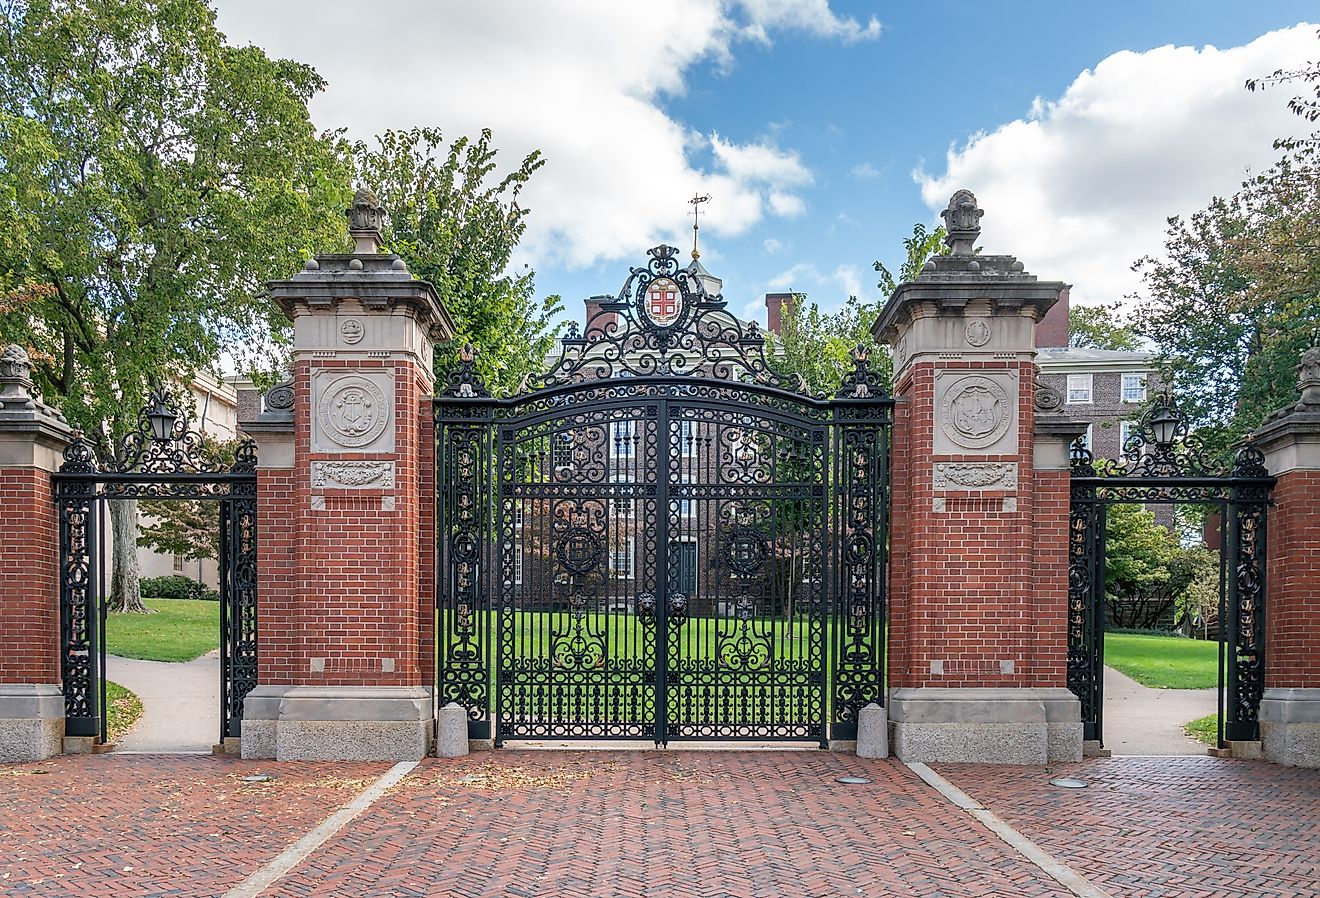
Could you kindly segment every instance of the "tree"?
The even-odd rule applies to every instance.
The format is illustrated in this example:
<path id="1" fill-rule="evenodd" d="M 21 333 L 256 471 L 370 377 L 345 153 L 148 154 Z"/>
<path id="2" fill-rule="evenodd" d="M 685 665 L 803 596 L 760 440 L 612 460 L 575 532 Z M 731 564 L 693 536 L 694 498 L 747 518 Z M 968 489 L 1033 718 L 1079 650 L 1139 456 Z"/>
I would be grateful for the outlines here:
<path id="1" fill-rule="evenodd" d="M 1109 304 L 1085 305 L 1074 305 L 1069 308 L 1069 345 L 1075 348 L 1090 348 L 1104 350 L 1134 351 L 1141 347 L 1141 338 L 1133 329 L 1131 325 L 1123 321 L 1120 304 L 1115 302 Z"/>
<path id="2" fill-rule="evenodd" d="M 1226 461 L 1233 445 L 1262 422 L 1268 413 L 1297 399 L 1296 382 L 1292 372 L 1302 351 L 1313 343 L 1320 328 L 1320 170 L 1299 159 L 1286 159 L 1246 184 L 1230 199 L 1217 198 L 1188 220 L 1170 218 L 1163 257 L 1143 257 L 1134 267 L 1142 276 L 1144 289 L 1135 318 L 1136 328 L 1154 343 L 1178 393 L 1181 406 L 1208 446 Z"/>
<path id="3" fill-rule="evenodd" d="M 1266 76 L 1249 79 L 1244 83 L 1248 91 L 1263 91 L 1278 85 L 1299 82 L 1310 87 L 1311 96 L 1297 95 L 1289 100 L 1288 109 L 1308 123 L 1320 122 L 1320 64 L 1314 62 L 1309 68 L 1295 69 L 1278 69 Z M 1304 155 L 1313 155 L 1320 147 L 1320 130 L 1313 130 L 1308 137 L 1287 137 L 1276 139 L 1273 144 L 1275 148 L 1298 152 Z"/>
<path id="4" fill-rule="evenodd" d="M 905 259 L 900 268 L 897 281 L 886 266 L 878 260 L 873 263 L 873 267 L 881 276 L 878 287 L 886 297 L 893 294 L 899 283 L 915 280 L 930 257 L 937 255 L 947 255 L 952 249 L 944 243 L 947 232 L 942 224 L 929 231 L 923 223 L 918 223 L 913 226 L 912 236 L 903 240 L 905 251 Z"/>
<path id="5" fill-rule="evenodd" d="M 514 392 L 526 376 L 542 371 L 559 329 L 551 322 L 563 310 L 559 297 L 534 298 L 534 273 L 529 269 L 509 274 L 511 256 L 526 227 L 527 209 L 518 204 L 520 190 L 544 161 L 539 151 L 529 154 L 517 168 L 498 176 L 491 132 L 485 129 L 475 141 L 463 136 L 445 148 L 441 132 L 429 127 L 388 132 L 378 138 L 374 150 L 361 142 L 353 148 L 359 179 L 374 188 L 388 216 L 383 235 L 386 245 L 403 257 L 415 275 L 434 283 L 455 321 L 455 339 L 436 348 L 437 380 L 443 384 L 465 343 L 478 348 L 477 369 L 496 396 Z"/>
<path id="6" fill-rule="evenodd" d="M 141 518 L 138 544 L 165 554 L 175 555 L 189 560 L 220 559 L 219 503 L 215 500 L 193 499 L 143 499 L 140 504 Z M 235 440 L 221 442 L 209 439 L 203 434 L 201 451 L 219 464 L 229 466 L 233 464 L 239 442 Z"/>
<path id="7" fill-rule="evenodd" d="M 808 303 L 806 294 L 794 293 L 781 310 L 781 333 L 769 335 L 776 369 L 800 375 L 813 395 L 832 395 L 838 390 L 843 376 L 853 368 L 851 352 L 860 345 L 871 351 L 873 365 L 883 372 L 886 382 L 890 379 L 892 362 L 888 349 L 879 347 L 869 332 L 878 310 L 873 306 L 863 303 L 855 296 L 850 296 L 840 311 L 832 314 L 823 312 L 816 303 Z"/>
<path id="8" fill-rule="evenodd" d="M 286 325 L 275 306 L 260 296 L 264 281 L 285 275 L 313 251 L 347 243 L 342 212 L 352 190 L 348 149 L 337 136 L 316 134 L 306 104 L 325 84 L 310 66 L 268 58 L 258 47 L 228 47 L 205 0 L 0 0 L 0 215 L 9 230 L 0 246 L 0 338 L 25 345 L 34 358 L 34 377 L 46 398 L 82 429 L 104 461 L 113 460 L 154 382 L 185 383 L 225 352 L 246 367 L 274 367 Z M 120 610 L 142 610 L 136 576 L 137 517 L 134 501 L 110 502 L 114 547 L 111 604 Z"/>

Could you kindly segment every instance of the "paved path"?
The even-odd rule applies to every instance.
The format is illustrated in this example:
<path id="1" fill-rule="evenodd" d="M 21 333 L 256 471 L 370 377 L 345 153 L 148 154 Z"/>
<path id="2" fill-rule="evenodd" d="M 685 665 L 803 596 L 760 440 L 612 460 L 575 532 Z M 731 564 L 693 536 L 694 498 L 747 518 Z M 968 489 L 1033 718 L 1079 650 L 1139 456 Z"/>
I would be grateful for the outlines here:
<path id="1" fill-rule="evenodd" d="M 923 781 L 921 768 L 822 752 L 502 752 L 413 764 L 253 762 L 227 757 L 164 755 L 67 756 L 35 764 L 0 765 L 0 895 L 25 896 L 108 895 L 251 898 L 281 896 L 573 898 L 906 897 L 1186 898 L 1231 895 L 1316 896 L 1320 880 L 1320 772 L 1213 758 L 1118 758 L 1044 767 L 935 765 L 935 771 L 980 803 L 967 809 Z M 1061 774 L 1081 777 L 1090 787 L 1065 791 L 1048 782 Z M 864 774 L 872 784 L 849 786 L 835 782 L 843 774 Z M 244 782 L 256 772 L 274 776 L 270 781 Z"/>
<path id="2" fill-rule="evenodd" d="M 1218 691 L 1214 688 L 1189 690 L 1159 689 L 1143 686 L 1115 669 L 1106 666 L 1104 684 L 1105 696 L 1103 726 L 1104 746 L 1116 755 L 1204 755 L 1208 747 L 1183 733 L 1182 725 L 1190 721 L 1216 712 Z"/>
<path id="3" fill-rule="evenodd" d="M 142 701 L 144 712 L 138 723 L 119 741 L 119 750 L 152 752 L 209 751 L 219 738 L 219 655 L 216 651 L 189 662 L 158 662 L 127 659 L 112 655 L 107 657 L 107 677 L 136 693 Z"/>

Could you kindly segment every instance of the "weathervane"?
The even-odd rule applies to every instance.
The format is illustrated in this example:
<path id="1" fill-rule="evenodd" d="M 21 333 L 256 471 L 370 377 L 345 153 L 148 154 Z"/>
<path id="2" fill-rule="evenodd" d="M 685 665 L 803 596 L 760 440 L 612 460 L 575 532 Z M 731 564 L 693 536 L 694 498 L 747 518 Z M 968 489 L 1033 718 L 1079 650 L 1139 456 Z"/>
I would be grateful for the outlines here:
<path id="1" fill-rule="evenodd" d="M 712 199 L 710 195 L 700 195 L 694 193 L 694 197 L 686 201 L 693 206 L 694 225 L 693 226 L 693 241 L 692 258 L 695 260 L 699 258 L 700 254 L 698 247 L 698 236 L 700 207 L 702 203 L 708 202 Z"/>

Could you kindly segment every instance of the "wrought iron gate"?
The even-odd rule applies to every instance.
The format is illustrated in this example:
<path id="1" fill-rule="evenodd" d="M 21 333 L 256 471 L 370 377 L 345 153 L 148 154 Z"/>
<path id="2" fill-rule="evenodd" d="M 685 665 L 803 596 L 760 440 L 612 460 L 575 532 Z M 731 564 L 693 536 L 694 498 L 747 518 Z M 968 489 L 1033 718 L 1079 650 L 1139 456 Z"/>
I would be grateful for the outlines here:
<path id="1" fill-rule="evenodd" d="M 111 467 L 99 467 L 93 445 L 79 432 L 64 454 L 64 462 L 53 478 L 59 517 L 60 557 L 61 662 L 68 735 L 107 738 L 105 671 L 107 541 L 104 530 L 111 502 L 137 499 L 210 500 L 218 506 L 221 682 L 220 738 L 240 736 L 244 698 L 256 684 L 256 553 L 256 446 L 248 439 L 238 444 L 232 464 L 221 459 L 200 434 L 188 431 L 186 418 L 164 393 L 157 390 L 140 413 L 136 430 L 128 436 Z"/>
<path id="2" fill-rule="evenodd" d="M 1220 699 L 1219 741 L 1259 739 L 1258 711 L 1264 687 L 1265 633 L 1266 524 L 1274 478 L 1267 473 L 1262 452 L 1249 442 L 1237 451 L 1231 470 L 1216 467 L 1197 435 L 1191 433 L 1168 392 L 1157 397 L 1124 444 L 1120 460 L 1097 459 L 1078 443 L 1072 449 L 1069 558 L 1068 685 L 1081 701 L 1085 740 L 1102 740 L 1105 609 L 1104 599 L 1106 507 L 1122 503 L 1153 505 L 1196 504 L 1220 513 L 1219 695 Z"/>
<path id="3" fill-rule="evenodd" d="M 770 366 L 756 328 L 736 320 L 690 269 L 679 269 L 671 247 L 659 247 L 646 268 L 634 269 L 620 294 L 562 340 L 559 357 L 533 389 L 507 399 L 492 399 L 477 376 L 470 350 L 436 404 L 438 481 L 438 700 L 465 706 L 475 739 L 581 738 L 650 740 L 727 739 L 816 741 L 853 738 L 859 708 L 883 700 L 887 464 L 892 405 L 863 352 L 834 399 L 817 397 Z"/>

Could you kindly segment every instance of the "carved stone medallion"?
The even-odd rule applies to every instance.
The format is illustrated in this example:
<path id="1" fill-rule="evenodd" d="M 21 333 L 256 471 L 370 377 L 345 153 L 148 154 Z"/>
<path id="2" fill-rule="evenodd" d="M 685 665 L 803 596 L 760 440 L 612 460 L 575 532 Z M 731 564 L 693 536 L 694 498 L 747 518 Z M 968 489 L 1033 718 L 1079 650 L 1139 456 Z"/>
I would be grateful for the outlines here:
<path id="1" fill-rule="evenodd" d="M 340 326 L 340 331 L 341 337 L 346 344 L 355 344 L 361 341 L 365 334 L 365 327 L 361 320 L 354 318 L 348 318 L 343 320 Z"/>
<path id="2" fill-rule="evenodd" d="M 363 376 L 349 375 L 332 380 L 321 393 L 318 404 L 318 415 L 322 433 L 336 444 L 349 448 L 365 447 L 382 435 L 389 424 L 391 416 L 390 400 L 380 386 Z"/>
<path id="3" fill-rule="evenodd" d="M 944 396 L 939 412 L 942 431 L 953 443 L 967 448 L 980 449 L 995 443 L 1007 432 L 1012 419 L 1012 398 L 1002 384 L 985 376 L 973 375 L 960 378 L 950 386 Z"/>
<path id="4" fill-rule="evenodd" d="M 385 461 L 346 461 L 342 462 L 320 461 L 312 461 L 312 488 L 371 489 L 392 489 L 395 484 L 395 466 L 393 462 Z"/>
<path id="5" fill-rule="evenodd" d="M 987 463 L 967 462 L 936 462 L 933 469 L 933 488 L 944 490 L 965 490 L 974 491 L 998 489 L 1015 490 L 1017 485 L 1017 465 L 1010 462 L 991 462 Z"/>
<path id="6" fill-rule="evenodd" d="M 989 323 L 979 317 L 968 322 L 965 329 L 965 336 L 968 344 L 974 347 L 981 347 L 988 343 L 991 337 L 991 329 Z"/>

